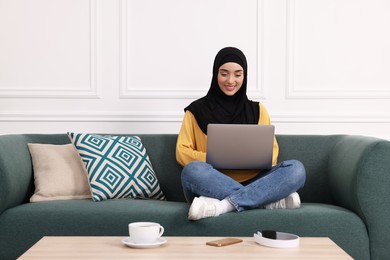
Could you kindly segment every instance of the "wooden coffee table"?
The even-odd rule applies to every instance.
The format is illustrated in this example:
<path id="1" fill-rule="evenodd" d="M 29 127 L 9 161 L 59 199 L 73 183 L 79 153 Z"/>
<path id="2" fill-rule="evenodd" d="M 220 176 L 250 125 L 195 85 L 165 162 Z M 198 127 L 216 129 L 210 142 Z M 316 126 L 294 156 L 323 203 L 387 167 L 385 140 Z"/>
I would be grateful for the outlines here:
<path id="1" fill-rule="evenodd" d="M 282 249 L 265 247 L 255 243 L 253 237 L 238 237 L 244 240 L 241 243 L 223 247 L 215 247 L 204 245 L 208 241 L 215 240 L 222 237 L 164 237 L 168 242 L 158 247 L 145 249 L 131 248 L 125 245 L 121 242 L 124 237 L 103 236 L 99 237 L 54 237 L 44 237 L 20 257 L 20 259 L 68 259 L 73 258 L 88 259 L 181 259 L 245 259 L 314 259 L 319 257 L 322 259 L 352 259 L 349 255 L 328 238 L 323 237 L 319 238 L 315 237 L 300 238 L 300 246 L 295 248 Z"/>

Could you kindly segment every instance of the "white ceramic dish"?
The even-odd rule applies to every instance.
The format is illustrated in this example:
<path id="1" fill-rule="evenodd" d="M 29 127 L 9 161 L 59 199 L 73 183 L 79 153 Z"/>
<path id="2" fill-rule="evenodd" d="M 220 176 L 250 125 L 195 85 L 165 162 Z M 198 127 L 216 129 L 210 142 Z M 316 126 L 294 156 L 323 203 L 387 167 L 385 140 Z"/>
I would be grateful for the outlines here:
<path id="1" fill-rule="evenodd" d="M 167 240 L 166 239 L 161 237 L 157 239 L 154 243 L 146 244 L 134 243 L 136 242 L 132 241 L 130 237 L 129 237 L 122 239 L 122 243 L 130 247 L 135 248 L 143 248 L 141 249 L 148 248 L 153 248 L 158 247 L 163 244 L 167 242 Z"/>

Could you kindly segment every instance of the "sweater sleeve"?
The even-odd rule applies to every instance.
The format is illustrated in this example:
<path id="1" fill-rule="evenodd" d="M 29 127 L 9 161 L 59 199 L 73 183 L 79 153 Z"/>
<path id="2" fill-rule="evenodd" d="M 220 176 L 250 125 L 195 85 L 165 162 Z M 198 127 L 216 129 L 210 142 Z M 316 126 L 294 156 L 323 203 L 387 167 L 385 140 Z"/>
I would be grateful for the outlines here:
<path id="1" fill-rule="evenodd" d="M 260 102 L 260 115 L 259 124 L 268 125 L 272 124 L 271 123 L 270 117 L 267 110 L 264 105 L 263 106 Z M 276 165 L 277 163 L 279 151 L 278 143 L 277 142 L 276 137 L 274 137 L 273 153 L 272 162 L 273 165 Z"/>
<path id="2" fill-rule="evenodd" d="M 182 124 L 178 137 L 176 147 L 176 159 L 179 164 L 183 166 L 193 161 L 197 160 L 205 162 L 206 158 L 206 141 L 207 137 L 200 129 L 197 123 L 195 118 L 191 112 L 187 111 L 184 116 Z"/>

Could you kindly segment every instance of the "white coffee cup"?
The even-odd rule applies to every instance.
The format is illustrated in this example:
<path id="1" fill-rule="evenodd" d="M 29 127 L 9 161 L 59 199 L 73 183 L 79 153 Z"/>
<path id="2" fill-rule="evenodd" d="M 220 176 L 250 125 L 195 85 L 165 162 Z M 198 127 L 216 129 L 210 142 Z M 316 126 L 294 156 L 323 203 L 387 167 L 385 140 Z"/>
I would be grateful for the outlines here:
<path id="1" fill-rule="evenodd" d="M 160 237 L 161 237 L 164 232 L 164 228 L 159 223 L 151 222 L 133 222 L 128 225 L 129 229 L 129 235 L 131 239 L 134 243 L 141 244 L 150 244 L 154 242 Z"/>

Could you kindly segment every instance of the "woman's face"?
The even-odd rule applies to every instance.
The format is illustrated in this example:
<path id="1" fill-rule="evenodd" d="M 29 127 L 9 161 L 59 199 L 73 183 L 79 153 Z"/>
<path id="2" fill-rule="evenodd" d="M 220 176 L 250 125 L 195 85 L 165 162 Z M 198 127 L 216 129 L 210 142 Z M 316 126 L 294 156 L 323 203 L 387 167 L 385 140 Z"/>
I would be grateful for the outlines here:
<path id="1" fill-rule="evenodd" d="M 229 62 L 224 64 L 219 68 L 218 75 L 218 84 L 222 92 L 229 96 L 233 96 L 241 87 L 244 79 L 244 73 L 243 68 L 238 64 L 233 62 Z"/>

